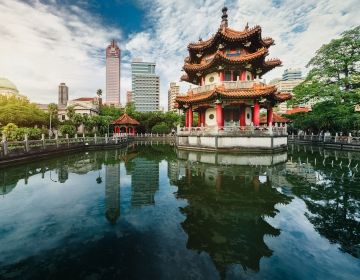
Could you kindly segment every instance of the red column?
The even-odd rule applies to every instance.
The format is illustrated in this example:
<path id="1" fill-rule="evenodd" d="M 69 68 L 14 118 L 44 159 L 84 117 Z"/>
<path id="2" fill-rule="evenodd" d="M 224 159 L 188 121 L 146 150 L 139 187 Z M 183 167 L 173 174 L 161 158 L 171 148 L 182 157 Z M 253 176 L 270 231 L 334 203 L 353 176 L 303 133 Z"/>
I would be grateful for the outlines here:
<path id="1" fill-rule="evenodd" d="M 246 108 L 245 104 L 244 104 L 240 106 L 240 126 L 246 126 L 246 114 L 245 110 Z"/>
<path id="2" fill-rule="evenodd" d="M 220 80 L 221 82 L 224 81 L 224 71 L 220 71 L 219 74 Z"/>
<path id="3" fill-rule="evenodd" d="M 133 131 L 134 136 L 136 133 L 136 128 L 134 126 Z"/>
<path id="4" fill-rule="evenodd" d="M 273 110 L 272 106 L 270 106 L 267 111 L 267 124 L 268 126 L 272 126 L 273 118 Z"/>
<path id="5" fill-rule="evenodd" d="M 246 79 L 246 71 L 244 71 L 246 70 L 242 71 L 240 76 L 240 80 L 243 81 Z"/>
<path id="6" fill-rule="evenodd" d="M 216 103 L 216 118 L 218 127 L 222 127 L 224 126 L 223 111 L 222 104 L 220 103 Z"/>
<path id="7" fill-rule="evenodd" d="M 231 70 L 231 79 L 230 77 L 231 81 L 234 81 L 234 72 L 235 71 Z"/>
<path id="8" fill-rule="evenodd" d="M 193 113 L 191 105 L 188 110 L 189 110 L 188 117 L 188 121 L 189 127 L 192 127 L 193 123 Z"/>
<path id="9" fill-rule="evenodd" d="M 128 132 L 128 127 L 126 127 L 125 129 L 126 135 Z"/>
<path id="10" fill-rule="evenodd" d="M 259 126 L 260 122 L 260 106 L 258 101 L 256 100 L 255 99 L 253 114 L 253 122 L 254 126 Z"/>
<path id="11" fill-rule="evenodd" d="M 189 117 L 189 109 L 186 109 L 185 112 L 185 127 L 189 127 L 189 121 L 188 123 Z"/>

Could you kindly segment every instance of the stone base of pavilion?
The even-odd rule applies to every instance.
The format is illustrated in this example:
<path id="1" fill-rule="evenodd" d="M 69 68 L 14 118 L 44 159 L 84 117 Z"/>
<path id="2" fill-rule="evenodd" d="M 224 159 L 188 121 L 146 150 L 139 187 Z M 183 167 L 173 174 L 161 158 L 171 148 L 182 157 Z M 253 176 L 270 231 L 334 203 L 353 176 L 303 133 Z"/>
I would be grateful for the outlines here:
<path id="1" fill-rule="evenodd" d="M 278 153 L 270 154 L 262 153 L 264 154 L 236 154 L 232 153 L 212 152 L 188 151 L 179 149 L 177 155 L 179 159 L 184 160 L 188 162 L 195 162 L 199 163 L 217 165 L 232 166 L 270 166 L 279 164 L 287 162 L 287 152 L 283 151 Z"/>
<path id="2" fill-rule="evenodd" d="M 287 150 L 288 137 L 287 136 L 286 127 L 258 127 L 248 126 L 246 127 L 224 127 L 220 128 L 216 127 L 204 127 L 178 128 L 176 140 L 176 144 L 179 149 L 188 150 L 211 151 L 218 151 L 242 153 L 273 153 Z"/>

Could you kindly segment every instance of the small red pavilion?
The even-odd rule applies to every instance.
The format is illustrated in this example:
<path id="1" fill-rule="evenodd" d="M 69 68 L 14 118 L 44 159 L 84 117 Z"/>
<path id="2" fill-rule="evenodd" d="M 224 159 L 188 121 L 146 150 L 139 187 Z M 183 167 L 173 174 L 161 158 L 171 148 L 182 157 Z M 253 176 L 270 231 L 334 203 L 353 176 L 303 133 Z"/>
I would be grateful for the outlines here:
<path id="1" fill-rule="evenodd" d="M 113 132 L 117 134 L 124 133 L 134 135 L 136 132 L 136 128 L 139 124 L 139 122 L 131 117 L 125 113 L 116 120 L 112 122 L 114 128 Z"/>
<path id="2" fill-rule="evenodd" d="M 260 110 L 264 108 L 267 112 L 266 124 L 271 127 L 273 123 L 273 106 L 291 98 L 290 93 L 279 93 L 275 86 L 267 85 L 260 79 L 266 73 L 282 63 L 279 59 L 265 59 L 269 53 L 269 49 L 274 43 L 273 38 L 262 38 L 261 27 L 257 26 L 249 28 L 247 24 L 242 31 L 237 31 L 228 27 L 227 8 L 224 6 L 221 24 L 218 30 L 210 39 L 197 41 L 188 45 L 189 56 L 185 58 L 183 69 L 186 73 L 181 77 L 181 81 L 186 81 L 195 85 L 184 95 L 179 95 L 176 99 L 178 108 L 185 112 L 185 127 L 191 127 L 193 120 L 193 112 L 197 112 L 199 121 L 197 125 L 207 127 L 233 127 L 260 126 Z"/>

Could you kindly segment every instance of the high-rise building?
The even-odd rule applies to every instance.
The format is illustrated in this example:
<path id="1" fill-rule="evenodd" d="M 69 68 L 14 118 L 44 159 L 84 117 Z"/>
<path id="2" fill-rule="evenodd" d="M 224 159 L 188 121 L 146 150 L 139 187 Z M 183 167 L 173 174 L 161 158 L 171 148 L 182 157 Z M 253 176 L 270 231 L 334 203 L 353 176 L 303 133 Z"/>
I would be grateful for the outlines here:
<path id="1" fill-rule="evenodd" d="M 121 51 L 116 42 L 113 39 L 111 43 L 106 49 L 106 104 L 116 106 L 120 106 L 120 61 Z"/>
<path id="2" fill-rule="evenodd" d="M 126 104 L 128 104 L 132 102 L 133 102 L 133 95 L 132 91 L 127 91 L 126 100 Z"/>
<path id="3" fill-rule="evenodd" d="M 58 107 L 65 107 L 67 106 L 68 98 L 68 88 L 65 83 L 60 83 L 58 91 Z"/>
<path id="4" fill-rule="evenodd" d="M 293 69 L 289 68 L 291 69 L 287 69 L 283 72 L 282 79 L 277 78 L 270 81 L 270 84 L 276 86 L 278 91 L 281 92 L 288 92 L 292 94 L 294 88 L 305 80 L 302 77 L 301 69 L 299 68 Z M 282 102 L 284 103 L 280 103 L 277 107 L 277 111 L 280 113 L 285 113 L 287 110 L 293 108 L 290 106 L 288 106 L 286 102 Z M 306 107 L 311 107 L 310 103 L 306 105 L 303 105 Z"/>
<path id="5" fill-rule="evenodd" d="M 144 112 L 159 111 L 159 103 L 160 81 L 159 77 L 155 73 L 155 63 L 151 62 L 143 62 L 139 59 L 133 61 L 131 65 L 132 71 L 132 83 L 133 101 L 135 105 L 136 111 Z"/>
<path id="6" fill-rule="evenodd" d="M 177 111 L 177 108 L 175 106 L 175 100 L 177 95 L 179 95 L 180 91 L 180 86 L 178 86 L 175 82 L 171 82 L 170 85 L 170 87 L 168 91 L 168 111 Z"/>
<path id="7" fill-rule="evenodd" d="M 302 73 L 300 68 L 293 68 L 295 69 L 289 68 L 284 71 L 282 78 L 283 81 L 287 81 L 292 80 L 302 79 Z"/>

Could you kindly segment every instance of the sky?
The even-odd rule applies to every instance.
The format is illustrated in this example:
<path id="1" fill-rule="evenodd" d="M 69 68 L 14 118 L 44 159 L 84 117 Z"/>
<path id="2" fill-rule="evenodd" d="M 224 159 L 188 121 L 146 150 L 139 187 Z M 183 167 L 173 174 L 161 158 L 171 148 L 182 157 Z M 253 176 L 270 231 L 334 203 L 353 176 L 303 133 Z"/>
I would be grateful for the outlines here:
<path id="1" fill-rule="evenodd" d="M 156 61 L 156 73 L 160 76 L 160 105 L 167 108 L 167 90 L 170 82 L 179 81 L 184 60 L 187 55 L 187 45 L 201 38 L 205 40 L 217 31 L 221 20 L 221 10 L 224 5 L 228 7 L 229 28 L 242 30 L 248 21 L 249 27 L 261 25 L 263 37 L 272 37 L 275 41 L 267 58 L 280 58 L 284 65 L 271 71 L 264 76 L 267 81 L 280 76 L 286 68 L 300 68 L 306 73 L 306 64 L 321 46 L 338 37 L 344 31 L 360 25 L 360 0 L 247 0 L 125 0 L 0 0 L 0 77 L 6 77 L 14 83 L 21 93 L 29 97 L 31 101 L 41 103 L 57 102 L 58 83 L 65 82 L 69 87 L 69 99 L 95 96 L 97 89 L 101 88 L 105 94 L 105 48 L 113 38 L 117 41 L 122 51 L 121 60 L 121 102 L 126 103 L 126 91 L 131 89 L 131 72 L 130 65 L 133 58 L 141 57 L 145 61 Z M 182 91 L 186 91 L 188 84 L 180 82 Z"/>

